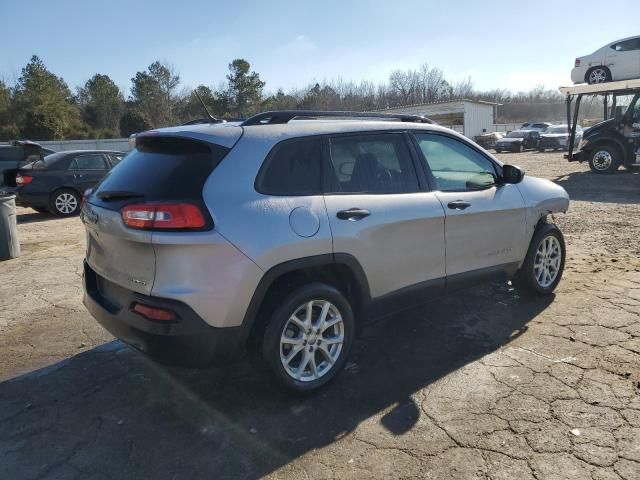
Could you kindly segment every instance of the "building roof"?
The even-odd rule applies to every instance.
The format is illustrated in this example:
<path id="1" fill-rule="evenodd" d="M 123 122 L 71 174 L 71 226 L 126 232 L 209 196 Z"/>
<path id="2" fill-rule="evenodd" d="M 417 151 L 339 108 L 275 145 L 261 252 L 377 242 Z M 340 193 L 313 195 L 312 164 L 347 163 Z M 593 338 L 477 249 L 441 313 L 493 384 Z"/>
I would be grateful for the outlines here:
<path id="1" fill-rule="evenodd" d="M 437 108 L 438 106 L 442 107 L 442 106 L 458 104 L 471 103 L 492 106 L 496 105 L 499 106 L 503 104 L 498 103 L 479 100 L 475 100 L 467 99 L 462 98 L 462 99 L 442 101 L 436 102 L 430 102 L 404 105 L 381 109 L 373 110 L 375 112 L 383 112 L 406 109 L 408 108 L 425 107 L 432 107 Z"/>

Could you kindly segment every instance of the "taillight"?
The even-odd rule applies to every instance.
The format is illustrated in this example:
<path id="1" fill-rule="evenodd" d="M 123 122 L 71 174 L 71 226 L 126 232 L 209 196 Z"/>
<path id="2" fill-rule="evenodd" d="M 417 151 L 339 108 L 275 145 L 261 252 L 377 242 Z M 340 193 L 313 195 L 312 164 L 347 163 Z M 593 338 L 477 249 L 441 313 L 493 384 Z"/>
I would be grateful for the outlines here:
<path id="1" fill-rule="evenodd" d="M 80 205 L 80 208 L 82 208 L 86 202 L 87 197 L 89 197 L 93 191 L 92 187 L 88 189 L 86 189 L 83 194 Z"/>
<path id="2" fill-rule="evenodd" d="M 190 203 L 144 203 L 128 205 L 122 209 L 122 216 L 124 224 L 130 228 L 159 230 L 164 229 L 198 229 L 203 228 L 206 224 L 205 219 L 199 207 Z"/>
<path id="3" fill-rule="evenodd" d="M 580 59 L 578 58 L 576 58 L 575 63 L 575 67 L 579 67 L 580 65 Z"/>
<path id="4" fill-rule="evenodd" d="M 133 312 L 137 313 L 150 320 L 159 321 L 168 321 L 168 322 L 176 320 L 176 314 L 172 311 L 167 309 L 145 305 L 140 303 L 136 303 L 132 304 L 131 309 Z"/>
<path id="5" fill-rule="evenodd" d="M 19 185 L 23 185 L 31 183 L 33 179 L 33 177 L 25 175 L 18 174 L 16 177 L 16 184 Z"/>

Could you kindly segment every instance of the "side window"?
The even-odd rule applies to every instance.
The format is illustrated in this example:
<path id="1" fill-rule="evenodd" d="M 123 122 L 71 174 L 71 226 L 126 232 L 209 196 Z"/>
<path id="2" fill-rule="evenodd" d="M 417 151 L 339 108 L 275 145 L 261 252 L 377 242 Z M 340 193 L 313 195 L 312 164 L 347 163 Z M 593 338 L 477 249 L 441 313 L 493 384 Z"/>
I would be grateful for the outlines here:
<path id="1" fill-rule="evenodd" d="M 332 137 L 331 142 L 331 158 L 333 169 L 332 191 L 336 193 L 369 193 L 376 194 L 409 193 L 419 191 L 419 185 L 410 154 L 403 135 L 399 134 L 378 134 L 341 137 Z"/>
<path id="2" fill-rule="evenodd" d="M 73 159 L 69 165 L 68 170 L 106 170 L 108 167 L 104 157 L 100 154 L 86 154 L 77 156 Z"/>
<path id="3" fill-rule="evenodd" d="M 261 193 L 272 195 L 316 195 L 322 193 L 322 165 L 321 138 L 306 138 L 286 141 L 277 145 L 268 156 L 259 173 L 256 182 L 256 190 Z"/>
<path id="4" fill-rule="evenodd" d="M 109 157 L 111 162 L 114 167 L 124 158 L 124 155 L 118 154 L 109 154 Z"/>
<path id="5" fill-rule="evenodd" d="M 636 50 L 640 50 L 640 37 L 620 42 L 611 46 L 611 48 L 619 52 Z"/>
<path id="6" fill-rule="evenodd" d="M 435 181 L 437 189 L 441 191 L 463 191 L 483 189 L 495 185 L 497 177 L 497 172 L 493 163 L 480 153 L 456 139 L 441 135 L 416 133 L 415 137 L 422 152 Z"/>

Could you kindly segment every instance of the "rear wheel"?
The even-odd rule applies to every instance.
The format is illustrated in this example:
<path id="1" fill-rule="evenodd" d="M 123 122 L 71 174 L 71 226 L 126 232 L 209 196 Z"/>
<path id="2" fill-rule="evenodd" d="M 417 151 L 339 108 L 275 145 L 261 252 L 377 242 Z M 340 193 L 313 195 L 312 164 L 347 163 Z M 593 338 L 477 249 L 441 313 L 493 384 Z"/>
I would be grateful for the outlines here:
<path id="1" fill-rule="evenodd" d="M 545 223 L 540 225 L 534 235 L 522 266 L 513 280 L 514 285 L 526 292 L 541 295 L 551 294 L 557 286 L 561 279 L 565 264 L 566 248 L 562 233 L 556 225 Z"/>
<path id="2" fill-rule="evenodd" d="M 611 73 L 607 67 L 599 66 L 600 67 L 595 67 L 589 70 L 586 75 L 586 83 L 591 84 L 603 83 L 611 81 Z"/>
<path id="3" fill-rule="evenodd" d="M 500 153 L 503 151 L 501 149 L 497 148 L 495 149 L 496 153 Z"/>
<path id="4" fill-rule="evenodd" d="M 355 324 L 351 307 L 346 298 L 335 288 L 325 284 L 315 283 L 303 287 L 290 294 L 275 311 L 265 331 L 263 342 L 263 355 L 276 379 L 281 385 L 299 392 L 308 392 L 318 389 L 330 381 L 342 368 L 346 360 L 353 340 Z"/>
<path id="5" fill-rule="evenodd" d="M 591 151 L 589 158 L 589 164 L 590 168 L 594 173 L 603 174 L 612 174 L 617 170 L 620 164 L 619 153 L 617 148 L 609 146 L 598 146 Z"/>
<path id="6" fill-rule="evenodd" d="M 50 203 L 49 210 L 55 215 L 61 217 L 66 217 L 74 215 L 78 213 L 80 208 L 80 195 L 72 189 L 60 189 L 53 193 L 50 198 Z"/>

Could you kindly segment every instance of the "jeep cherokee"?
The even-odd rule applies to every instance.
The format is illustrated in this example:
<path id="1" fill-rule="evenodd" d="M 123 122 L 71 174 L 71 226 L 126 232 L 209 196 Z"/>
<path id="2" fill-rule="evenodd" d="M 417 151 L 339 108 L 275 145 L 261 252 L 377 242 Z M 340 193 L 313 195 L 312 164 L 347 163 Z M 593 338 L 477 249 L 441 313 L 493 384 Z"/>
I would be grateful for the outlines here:
<path id="1" fill-rule="evenodd" d="M 359 322 L 433 299 L 451 290 L 490 279 L 512 279 L 518 287 L 538 294 L 550 294 L 561 280 L 565 259 L 565 244 L 560 230 L 546 219 L 550 213 L 568 210 L 568 193 L 550 181 L 525 176 L 518 167 L 503 164 L 465 137 L 417 116 L 330 112 L 266 112 L 239 123 L 201 124 L 160 129 L 136 135 L 135 148 L 87 197 L 80 215 L 87 231 L 87 249 L 84 267 L 85 305 L 94 317 L 115 336 L 161 362 L 191 366 L 204 366 L 233 360 L 248 349 L 259 353 L 281 384 L 298 391 L 311 391 L 329 382 L 345 364 Z"/>

